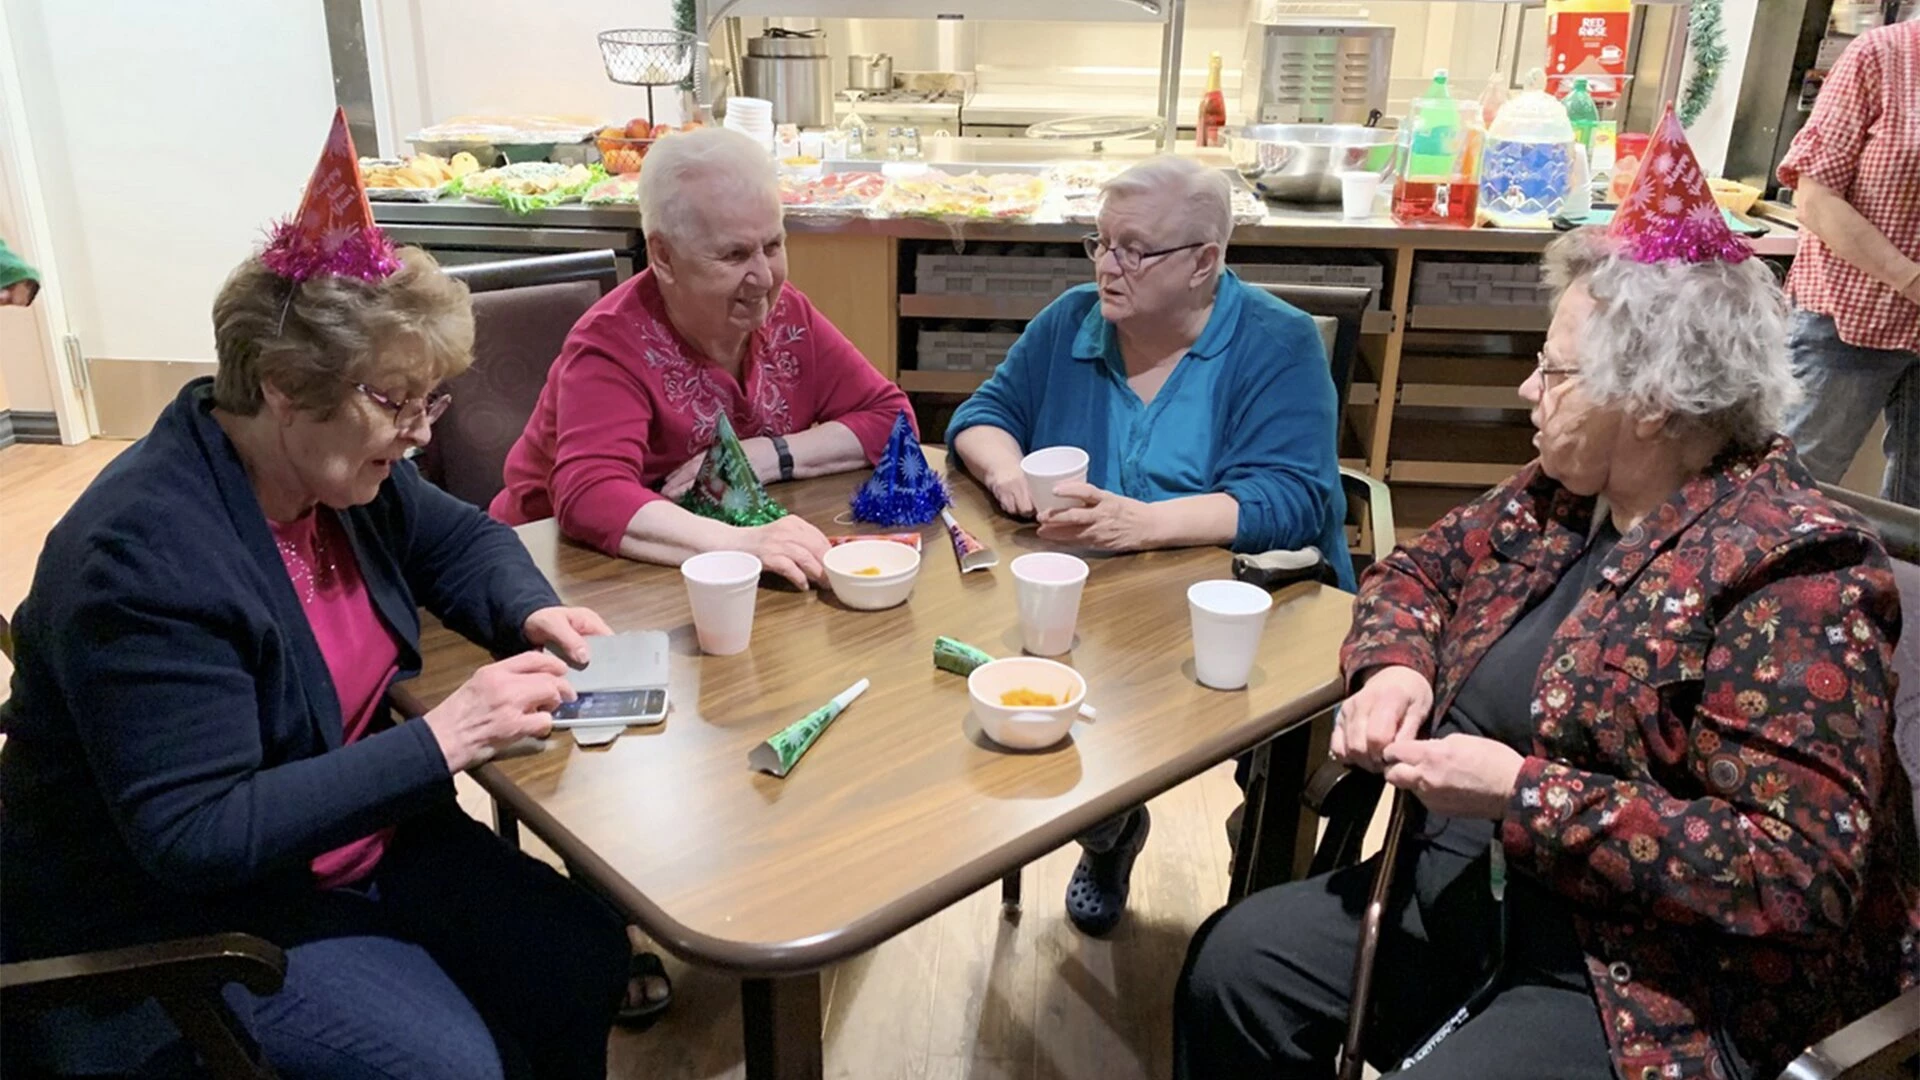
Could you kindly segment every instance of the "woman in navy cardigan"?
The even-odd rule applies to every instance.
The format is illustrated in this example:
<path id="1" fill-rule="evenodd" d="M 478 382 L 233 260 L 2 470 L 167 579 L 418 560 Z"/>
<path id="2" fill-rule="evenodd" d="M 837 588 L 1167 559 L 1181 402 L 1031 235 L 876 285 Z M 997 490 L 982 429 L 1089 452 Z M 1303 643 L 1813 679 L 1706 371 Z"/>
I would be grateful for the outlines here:
<path id="1" fill-rule="evenodd" d="M 17 661 L 0 760 L 1 954 L 9 961 L 227 930 L 254 932 L 287 950 L 285 988 L 263 999 L 229 987 L 236 1010 L 284 1077 L 603 1077 L 608 1033 L 628 977 L 628 941 L 609 908 L 458 811 L 451 778 L 512 742 L 550 730 L 552 708 L 573 696 L 548 645 L 580 662 L 603 622 L 589 610 L 564 607 L 511 531 L 423 481 L 404 454 L 425 442 L 446 398 L 429 391 L 468 365 L 474 327 L 465 289 L 414 249 L 382 280 L 320 275 L 295 284 L 254 256 L 228 279 L 214 307 L 219 373 L 187 385 L 146 436 L 107 467 L 50 535 L 16 625 Z M 116 1018 L 68 1016 L 7 1037 L 9 1065 L 31 1053 L 67 1072 L 156 1069 L 185 1050 L 153 1005 Z M 384 702 L 388 683 L 420 670 L 418 606 L 500 657 L 425 716 L 394 724 Z"/>

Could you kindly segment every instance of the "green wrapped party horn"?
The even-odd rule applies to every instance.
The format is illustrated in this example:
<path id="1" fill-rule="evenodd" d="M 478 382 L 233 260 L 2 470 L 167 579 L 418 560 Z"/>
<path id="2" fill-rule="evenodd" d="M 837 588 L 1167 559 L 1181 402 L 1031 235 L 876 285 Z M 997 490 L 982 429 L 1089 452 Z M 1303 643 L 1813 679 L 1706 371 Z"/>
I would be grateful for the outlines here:
<path id="1" fill-rule="evenodd" d="M 965 677 L 980 666 L 991 661 L 993 657 L 979 649 L 947 637 L 937 637 L 934 646 L 934 662 L 937 668 Z"/>
<path id="2" fill-rule="evenodd" d="M 784 778 L 824 731 L 849 705 L 869 688 L 869 680 L 863 678 L 827 703 L 757 746 L 749 754 L 749 767 Z"/>

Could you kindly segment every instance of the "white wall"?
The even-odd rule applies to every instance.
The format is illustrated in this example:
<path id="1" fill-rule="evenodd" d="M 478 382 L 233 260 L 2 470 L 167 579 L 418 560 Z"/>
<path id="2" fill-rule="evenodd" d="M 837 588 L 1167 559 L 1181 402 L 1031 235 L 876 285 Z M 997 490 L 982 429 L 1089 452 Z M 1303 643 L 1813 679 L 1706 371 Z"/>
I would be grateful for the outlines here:
<path id="1" fill-rule="evenodd" d="M 468 113 L 534 113 L 582 115 L 599 120 L 625 119 L 647 113 L 647 90 L 608 81 L 597 47 L 598 31 L 621 28 L 672 28 L 672 0 L 578 0 L 542 5 L 496 0 L 367 0 L 370 33 L 377 23 L 387 61 L 387 95 L 391 112 L 381 127 L 386 151 L 405 151 L 403 137 L 426 125 Z M 678 90 L 667 88 L 654 90 L 657 119 L 682 120 Z"/>
<path id="2" fill-rule="evenodd" d="M 55 408 L 46 365 L 50 347 L 44 325 L 45 305 L 37 303 L 32 309 L 0 308 L 0 409 L 28 412 L 50 412 Z M 23 204 L 20 200 L 16 161 L 0 150 L 0 238 L 32 265 L 39 266 L 44 262 L 27 233 Z M 6 111 L 0 108 L 0 149 L 9 146 Z"/>
<path id="3" fill-rule="evenodd" d="M 266 223 L 293 210 L 324 139 L 333 106 L 332 79 L 321 6 L 313 0 L 197 0 L 162 4 L 141 0 L 0 0 L 4 4 L 61 276 L 68 321 L 89 358 L 209 360 L 214 356 L 208 310 L 221 281 L 258 240 Z"/>

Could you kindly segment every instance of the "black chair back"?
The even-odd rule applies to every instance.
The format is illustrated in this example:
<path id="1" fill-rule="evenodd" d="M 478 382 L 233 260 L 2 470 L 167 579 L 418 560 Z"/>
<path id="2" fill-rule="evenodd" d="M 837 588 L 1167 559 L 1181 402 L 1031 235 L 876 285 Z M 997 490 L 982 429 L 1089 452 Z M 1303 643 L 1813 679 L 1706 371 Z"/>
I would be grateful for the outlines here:
<path id="1" fill-rule="evenodd" d="M 1371 304 L 1372 290 L 1357 287 L 1270 283 L 1250 283 L 1311 316 L 1335 319 L 1338 327 L 1328 358 L 1337 396 L 1338 409 L 1336 415 L 1344 420 L 1364 316 Z"/>
<path id="2" fill-rule="evenodd" d="M 526 427 L 551 366 L 577 320 L 618 283 L 615 259 L 610 251 L 590 251 L 447 268 L 448 275 L 467 284 L 471 294 L 475 325 L 474 361 L 470 369 L 449 383 L 453 403 L 435 426 L 433 439 L 419 461 L 424 475 L 434 483 L 467 502 L 485 508 L 503 487 L 502 472 L 507 453 Z"/>

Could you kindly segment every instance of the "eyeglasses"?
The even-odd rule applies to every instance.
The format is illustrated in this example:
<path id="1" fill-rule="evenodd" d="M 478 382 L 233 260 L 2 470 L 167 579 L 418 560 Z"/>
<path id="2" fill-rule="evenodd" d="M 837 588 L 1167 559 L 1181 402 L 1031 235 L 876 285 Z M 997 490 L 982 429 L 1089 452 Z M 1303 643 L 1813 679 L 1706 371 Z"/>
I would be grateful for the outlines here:
<path id="1" fill-rule="evenodd" d="M 1553 388 L 1552 376 L 1571 378 L 1580 375 L 1580 369 L 1575 366 L 1553 366 L 1543 349 L 1536 355 L 1536 372 L 1541 378 L 1541 391 L 1543 396 Z"/>
<path id="2" fill-rule="evenodd" d="M 382 393 L 363 383 L 354 383 L 354 388 L 393 414 L 397 427 L 403 430 L 411 427 L 414 422 L 422 420 L 430 426 L 445 413 L 451 402 L 451 394 L 445 391 L 434 391 L 420 398 L 405 399 L 397 402 Z"/>
<path id="3" fill-rule="evenodd" d="M 1113 251 L 1122 270 L 1127 273 L 1138 272 L 1147 261 L 1182 251 L 1206 246 L 1210 241 L 1200 241 L 1153 251 L 1141 251 L 1137 248 L 1112 245 L 1093 232 L 1083 236 L 1083 244 L 1088 258 L 1097 263 L 1109 251 Z"/>

